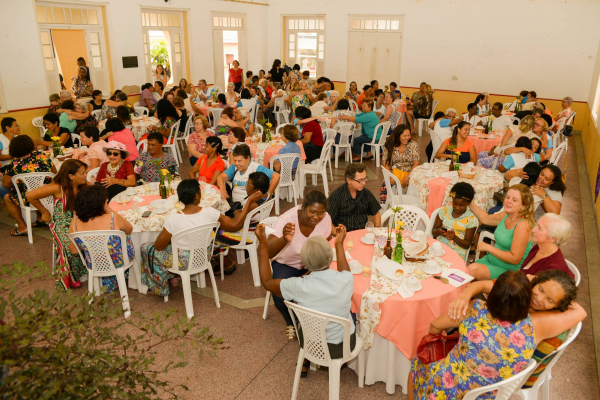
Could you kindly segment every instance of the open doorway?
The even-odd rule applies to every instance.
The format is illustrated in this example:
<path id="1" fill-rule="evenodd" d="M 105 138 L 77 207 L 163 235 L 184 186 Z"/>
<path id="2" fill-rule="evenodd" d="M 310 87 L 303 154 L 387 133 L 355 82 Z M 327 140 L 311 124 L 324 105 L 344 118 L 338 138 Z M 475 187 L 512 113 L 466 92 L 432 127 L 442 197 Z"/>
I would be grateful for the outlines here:
<path id="1" fill-rule="evenodd" d="M 157 30 L 150 30 L 148 33 L 152 67 L 152 71 L 155 71 L 157 66 L 162 65 L 166 74 L 169 78 L 168 84 L 173 84 L 173 79 L 171 65 L 171 39 L 169 31 Z"/>
<path id="2" fill-rule="evenodd" d="M 87 53 L 85 34 L 84 30 L 60 29 L 51 29 L 52 40 L 57 60 L 58 71 L 61 75 L 63 79 L 64 85 L 63 89 L 70 90 L 72 83 L 78 72 L 77 58 L 82 57 L 88 62 L 86 55 Z"/>
<path id="3" fill-rule="evenodd" d="M 223 31 L 223 36 L 224 64 L 224 75 L 225 79 L 223 83 L 224 90 L 226 90 L 227 84 L 229 81 L 229 69 L 234 67 L 232 64 L 234 60 L 239 60 L 239 54 L 238 31 Z"/>

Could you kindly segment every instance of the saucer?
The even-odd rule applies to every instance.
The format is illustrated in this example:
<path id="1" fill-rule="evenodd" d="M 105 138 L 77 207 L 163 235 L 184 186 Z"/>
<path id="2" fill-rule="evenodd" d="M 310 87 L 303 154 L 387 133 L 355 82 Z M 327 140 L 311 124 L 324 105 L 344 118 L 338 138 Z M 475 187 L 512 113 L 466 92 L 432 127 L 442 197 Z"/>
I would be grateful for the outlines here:
<path id="1" fill-rule="evenodd" d="M 434 275 L 438 274 L 442 272 L 442 268 L 438 263 L 438 269 L 433 272 L 429 272 L 424 270 L 424 272 L 430 275 Z"/>
<path id="2" fill-rule="evenodd" d="M 489 180 L 487 181 L 483 181 L 480 179 L 476 181 L 481 184 L 489 184 Z"/>
<path id="3" fill-rule="evenodd" d="M 362 267 L 359 263 L 359 265 L 350 266 L 350 272 L 355 275 L 357 274 L 361 274 L 362 272 Z"/>
<path id="4" fill-rule="evenodd" d="M 373 245 L 375 244 L 375 240 L 371 243 L 367 242 L 365 238 L 366 237 L 361 237 L 360 240 L 363 244 L 368 245 Z"/>
<path id="5" fill-rule="evenodd" d="M 160 209 L 156 209 L 152 212 L 155 214 L 159 214 L 160 215 L 168 213 L 170 210 L 162 208 Z"/>

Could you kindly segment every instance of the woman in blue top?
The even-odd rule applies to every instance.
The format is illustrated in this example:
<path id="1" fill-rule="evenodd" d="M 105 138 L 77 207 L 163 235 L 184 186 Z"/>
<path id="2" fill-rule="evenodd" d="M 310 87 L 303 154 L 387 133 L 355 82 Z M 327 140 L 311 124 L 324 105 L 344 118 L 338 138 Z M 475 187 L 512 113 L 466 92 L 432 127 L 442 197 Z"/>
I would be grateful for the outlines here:
<path id="1" fill-rule="evenodd" d="M 373 110 L 374 104 L 373 100 L 368 99 L 368 100 L 363 101 L 361 108 L 363 112 L 355 116 L 341 115 L 338 118 L 345 121 L 350 121 L 362 124 L 362 136 L 356 137 L 353 143 L 353 150 L 354 154 L 353 161 L 358 161 L 361 157 L 361 148 L 362 144 L 365 144 L 364 149 L 367 153 L 367 156 L 363 159 L 368 160 L 373 158 L 371 151 L 371 146 L 367 146 L 366 143 L 371 143 L 375 134 L 375 128 L 380 122 L 379 118 Z M 383 132 L 383 130 L 378 130 L 376 140 L 378 140 Z"/>
<path id="2" fill-rule="evenodd" d="M 298 129 L 294 126 L 289 124 L 285 126 L 284 125 L 282 137 L 285 144 L 279 151 L 278 154 L 301 154 L 300 146 L 296 143 L 299 137 Z M 273 164 L 273 170 L 277 172 L 281 172 L 281 163 L 276 159 Z M 293 163 L 292 170 L 292 176 L 294 178 L 297 167 L 298 167 L 299 159 L 295 159 Z"/>

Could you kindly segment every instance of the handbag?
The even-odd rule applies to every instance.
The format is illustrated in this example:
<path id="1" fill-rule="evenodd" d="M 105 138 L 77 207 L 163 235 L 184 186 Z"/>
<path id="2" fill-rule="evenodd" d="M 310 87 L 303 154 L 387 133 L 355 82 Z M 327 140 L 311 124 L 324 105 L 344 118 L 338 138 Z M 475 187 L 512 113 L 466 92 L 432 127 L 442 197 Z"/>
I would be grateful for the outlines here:
<path id="1" fill-rule="evenodd" d="M 563 136 L 564 135 L 569 137 L 572 136 L 573 132 L 573 126 L 569 125 L 565 125 L 563 132 Z"/>
<path id="2" fill-rule="evenodd" d="M 417 348 L 417 356 L 423 364 L 428 364 L 445 358 L 447 355 L 454 347 L 458 343 L 460 335 L 458 331 L 448 335 L 444 332 L 443 334 L 428 334 L 424 336 Z"/>

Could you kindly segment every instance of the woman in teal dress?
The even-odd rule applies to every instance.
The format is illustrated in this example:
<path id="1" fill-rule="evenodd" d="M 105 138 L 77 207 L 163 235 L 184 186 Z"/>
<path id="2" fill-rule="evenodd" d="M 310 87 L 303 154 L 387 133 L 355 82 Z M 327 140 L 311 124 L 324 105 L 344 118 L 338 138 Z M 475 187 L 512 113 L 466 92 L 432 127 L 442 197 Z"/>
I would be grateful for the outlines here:
<path id="1" fill-rule="evenodd" d="M 134 259 L 135 255 L 134 247 L 130 237 L 133 228 L 131 224 L 118 214 L 113 212 L 108 205 L 108 191 L 102 185 L 95 185 L 82 188 L 75 200 L 75 214 L 71 221 L 68 233 L 104 230 L 119 230 L 127 234 L 126 245 L 128 259 L 125 260 L 120 237 L 116 235 L 109 236 L 107 244 L 110 256 L 116 268 L 121 268 L 128 262 Z M 92 260 L 84 241 L 80 238 L 75 238 L 75 243 L 70 242 L 69 247 L 72 254 L 78 254 L 76 245 L 81 249 L 87 268 L 92 270 Z M 102 286 L 106 287 L 106 293 L 110 293 L 119 287 L 116 276 L 110 276 L 102 278 Z M 129 269 L 124 274 L 128 277 Z"/>
<path id="2" fill-rule="evenodd" d="M 458 342 L 445 358 L 425 365 L 416 356 L 412 362 L 411 374 L 408 385 L 408 398 L 423 400 L 429 399 L 446 400 L 462 399 L 469 391 L 505 380 L 524 370 L 532 359 L 537 345 L 542 341 L 556 336 L 575 325 L 585 317 L 585 312 L 581 309 L 563 312 L 547 311 L 528 313 L 532 295 L 532 287 L 527 277 L 519 271 L 507 271 L 499 277 L 490 292 L 487 302 L 480 300 L 472 300 L 470 309 L 462 318 L 454 319 L 448 314 L 442 315 L 431 323 L 429 334 L 439 334 L 446 330 L 458 328 L 460 336 Z M 489 392 L 478 397 L 478 399 L 495 399 L 495 393 Z"/>
<path id="3" fill-rule="evenodd" d="M 503 210 L 491 216 L 472 202 L 469 207 L 482 224 L 497 227 L 494 233 L 495 246 L 481 241 L 476 251 L 486 251 L 487 255 L 468 266 L 469 274 L 475 277 L 475 280 L 486 280 L 498 278 L 503 272 L 511 270 L 519 270 L 522 264 L 532 247 L 532 229 L 535 224 L 533 198 L 529 188 L 521 183 L 510 187 L 503 203 Z"/>
<path id="4" fill-rule="evenodd" d="M 70 159 L 63 163 L 58 173 L 53 179 L 51 183 L 38 188 L 27 193 L 27 198 L 32 205 L 40 211 L 42 221 L 50 224 L 50 229 L 54 238 L 54 258 L 55 266 L 58 271 L 57 278 L 57 285 L 64 290 L 81 287 L 80 277 L 88 273 L 77 253 L 72 253 L 69 248 L 70 240 L 68 233 L 73 215 L 75 199 L 79 191 L 87 185 L 91 185 L 87 180 L 86 170 L 88 165 L 78 160 Z M 49 210 L 42 204 L 41 200 L 51 196 L 53 200 L 53 211 Z"/>

